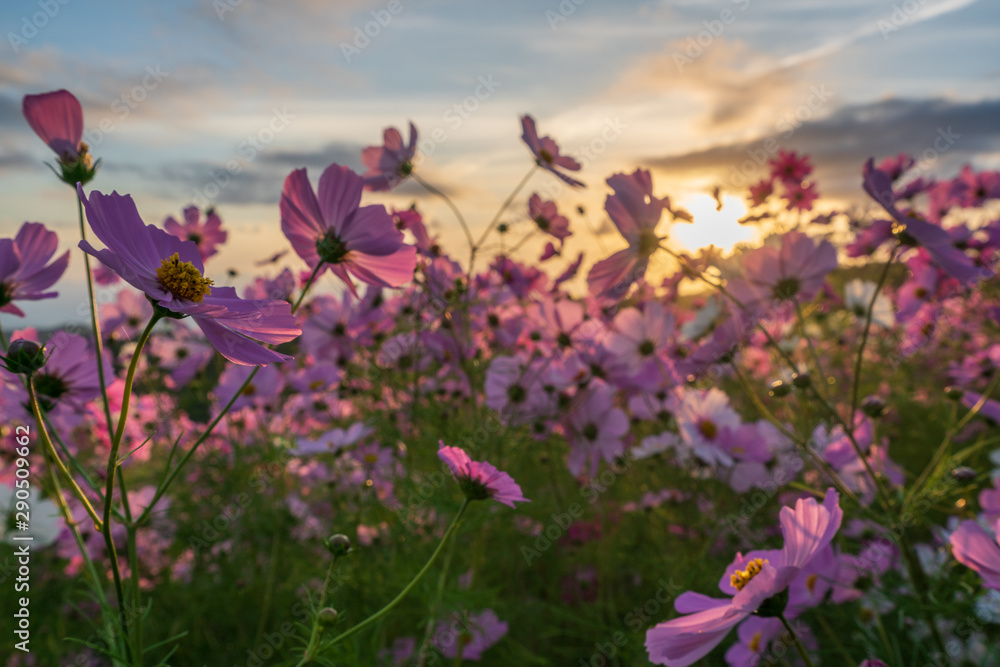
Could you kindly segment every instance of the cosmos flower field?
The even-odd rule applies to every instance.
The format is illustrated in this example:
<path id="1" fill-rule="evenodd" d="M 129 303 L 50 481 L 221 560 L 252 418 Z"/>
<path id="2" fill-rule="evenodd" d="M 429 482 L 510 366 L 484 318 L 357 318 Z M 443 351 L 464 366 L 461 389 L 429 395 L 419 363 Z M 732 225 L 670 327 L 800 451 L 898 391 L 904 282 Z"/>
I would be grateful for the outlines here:
<path id="1" fill-rule="evenodd" d="M 25 96 L 23 117 L 46 146 L 67 207 L 80 210 L 79 238 L 60 238 L 42 221 L 27 221 L 0 243 L 3 447 L 0 457 L 0 573 L 4 604 L 0 656 L 13 666 L 580 665 L 798 665 L 879 666 L 1000 665 L 1000 310 L 996 272 L 1000 250 L 1000 172 L 916 173 L 911 155 L 875 155 L 856 170 L 865 208 L 814 211 L 823 188 L 807 155 L 781 150 L 768 162 L 768 176 L 740 193 L 764 241 L 725 254 L 712 247 L 685 253 L 670 241 L 672 226 L 700 223 L 657 186 L 650 171 L 590 174 L 558 144 L 559 128 L 521 116 L 525 175 L 490 221 L 466 220 L 441 185 L 426 181 L 417 167 L 419 129 L 373 128 L 362 174 L 342 165 L 288 173 L 276 215 L 297 271 L 249 262 L 240 271 L 258 274 L 245 290 L 224 286 L 212 258 L 230 237 L 223 211 L 179 205 L 175 217 L 152 221 L 130 194 L 118 192 L 82 138 L 86 122 L 76 96 L 64 90 Z M 84 329 L 40 331 L 24 326 L 23 302 L 54 298 L 73 272 L 87 281 L 92 307 Z M 367 199 L 409 180 L 445 201 L 468 251 L 449 256 L 417 206 L 395 211 Z M 578 217 L 569 205 L 540 193 L 552 183 L 605 192 L 605 214 L 620 234 L 616 248 L 601 252 L 578 241 Z M 94 286 L 120 285 L 116 302 L 95 307 Z M 533 221 L 524 238 L 506 223 L 511 216 Z M 546 239 L 542 254 L 525 252 L 527 238 Z M 318 279 L 333 275 L 339 291 L 316 290 Z M 664 279 L 649 270 L 653 259 L 672 266 Z"/>

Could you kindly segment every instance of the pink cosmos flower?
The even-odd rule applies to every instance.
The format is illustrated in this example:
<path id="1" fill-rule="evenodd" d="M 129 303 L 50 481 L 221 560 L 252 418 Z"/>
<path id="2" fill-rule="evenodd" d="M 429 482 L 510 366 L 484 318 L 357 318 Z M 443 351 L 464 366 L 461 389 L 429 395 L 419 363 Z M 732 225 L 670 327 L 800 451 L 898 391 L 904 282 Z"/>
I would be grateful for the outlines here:
<path id="1" fill-rule="evenodd" d="M 771 174 L 772 179 L 777 178 L 787 185 L 795 185 L 800 184 L 802 180 L 812 172 L 812 167 L 809 162 L 808 156 L 800 156 L 794 151 L 779 150 L 777 158 L 770 160 Z"/>
<path id="2" fill-rule="evenodd" d="M 793 231 L 782 235 L 780 249 L 768 246 L 752 250 L 744 256 L 744 279 L 734 280 L 730 286 L 730 293 L 746 308 L 752 309 L 762 306 L 774 299 L 803 301 L 811 299 L 822 286 L 826 277 L 837 265 L 837 256 L 835 248 L 826 239 L 818 243 L 801 232 Z"/>
<path id="3" fill-rule="evenodd" d="M 462 448 L 446 446 L 439 441 L 438 457 L 447 465 L 469 499 L 478 500 L 491 498 L 512 508 L 515 502 L 531 502 L 523 497 L 520 487 L 508 474 L 500 471 L 487 462 L 472 461 Z"/>
<path id="4" fill-rule="evenodd" d="M 614 393 L 610 386 L 598 379 L 591 383 L 583 397 L 575 406 L 569 416 L 567 426 L 567 439 L 571 445 L 567 463 L 569 469 L 574 475 L 587 474 L 594 476 L 597 472 L 599 458 L 609 463 L 625 452 L 623 439 L 628 432 L 630 424 L 627 415 L 620 409 L 614 406 Z"/>
<path id="5" fill-rule="evenodd" d="M 782 550 L 756 551 L 745 555 L 739 554 L 728 568 L 719 585 L 721 590 L 732 598 L 718 599 L 688 591 L 675 600 L 675 610 L 686 615 L 658 625 L 647 631 L 645 643 L 651 662 L 670 667 L 686 667 L 695 663 L 715 648 L 736 625 L 756 612 L 771 598 L 784 591 L 814 556 L 830 544 L 841 524 L 843 516 L 837 493 L 830 488 L 822 505 L 812 498 L 798 500 L 794 509 L 783 507 L 780 514 L 780 522 L 785 541 Z M 782 609 L 774 609 L 767 612 L 780 613 Z"/>
<path id="6" fill-rule="evenodd" d="M 362 150 L 361 160 L 369 170 L 363 175 L 365 189 L 372 191 L 389 191 L 412 173 L 418 135 L 415 125 L 411 121 L 409 125 L 410 140 L 405 146 L 400 132 L 394 127 L 385 128 L 382 146 L 370 146 Z"/>
<path id="7" fill-rule="evenodd" d="M 773 179 L 765 179 L 754 185 L 750 186 L 749 191 L 749 198 L 751 207 L 759 206 L 765 202 L 769 196 L 773 194 L 774 190 Z"/>
<path id="8" fill-rule="evenodd" d="M 668 198 L 654 197 L 651 173 L 645 170 L 637 170 L 630 175 L 619 173 L 607 178 L 607 184 L 614 190 L 614 194 L 607 197 L 605 204 L 606 211 L 629 245 L 624 249 L 594 264 L 587 278 L 590 291 L 598 295 L 620 298 L 636 279 L 644 275 L 649 259 L 658 248 L 662 238 L 656 235 L 655 231 L 664 210 L 670 207 Z"/>
<path id="9" fill-rule="evenodd" d="M 79 247 L 105 264 L 142 292 L 158 307 L 180 317 L 191 316 L 217 350 L 232 362 L 244 365 L 258 365 L 287 360 L 291 358 L 263 347 L 255 341 L 272 344 L 284 343 L 296 338 L 301 332 L 286 301 L 241 300 L 233 287 L 213 287 L 213 281 L 204 277 L 202 260 L 195 243 L 181 240 L 154 226 L 144 224 L 131 197 L 114 193 L 107 195 L 94 191 L 88 199 L 79 184 L 78 191 L 92 229 L 107 249 L 97 250 L 88 241 L 80 241 Z"/>
<path id="10" fill-rule="evenodd" d="M 992 535 L 976 522 L 971 520 L 962 521 L 957 530 L 952 533 L 950 541 L 956 560 L 979 573 L 983 580 L 983 585 L 988 588 L 1000 590 L 1000 536 L 1000 519 L 993 524 L 994 534 Z"/>
<path id="11" fill-rule="evenodd" d="M 576 160 L 568 156 L 560 155 L 559 147 L 550 137 L 546 136 L 539 138 L 533 117 L 526 115 L 521 118 L 523 132 L 522 139 L 536 158 L 536 163 L 561 179 L 569 185 L 575 187 L 586 187 L 583 183 L 565 174 L 557 168 L 573 171 L 579 171 L 582 167 Z"/>
<path id="12" fill-rule="evenodd" d="M 41 94 L 24 96 L 22 107 L 23 114 L 33 130 L 57 154 L 62 171 L 62 179 L 75 187 L 77 181 L 87 183 L 93 176 L 96 168 L 89 153 L 87 144 L 82 142 L 83 128 L 83 116 L 82 107 L 76 97 L 65 89 Z"/>
<path id="13" fill-rule="evenodd" d="M 536 193 L 531 195 L 528 202 L 529 216 L 541 231 L 563 241 L 573 233 L 569 229 L 569 221 L 566 217 L 559 214 L 555 202 L 551 201 L 543 201 L 539 195 Z"/>
<path id="14" fill-rule="evenodd" d="M 741 427 L 742 421 L 739 415 L 731 406 L 727 394 L 720 389 L 712 388 L 706 391 L 698 390 L 685 390 L 675 412 L 679 432 L 684 442 L 698 458 L 708 464 L 732 465 L 732 458 L 723 443 L 728 441 L 731 436 L 722 437 L 725 430 L 734 431 Z"/>
<path id="15" fill-rule="evenodd" d="M 184 224 L 179 223 L 173 216 L 168 217 L 163 224 L 164 229 L 171 234 L 183 240 L 193 241 L 197 246 L 203 262 L 218 252 L 217 246 L 225 243 L 228 237 L 228 232 L 222 228 L 222 221 L 213 209 L 208 210 L 204 221 L 201 220 L 201 211 L 195 206 L 188 206 L 183 210 Z"/>
<path id="16" fill-rule="evenodd" d="M 642 312 L 635 308 L 622 309 L 615 318 L 613 324 L 614 331 L 603 344 L 612 353 L 619 356 L 632 369 L 636 371 L 666 349 L 668 343 L 674 332 L 674 318 L 670 313 L 666 312 L 661 302 L 653 300 L 647 303 Z"/>
<path id="17" fill-rule="evenodd" d="M 0 311 L 23 317 L 24 313 L 12 301 L 17 300 L 38 300 L 57 297 L 58 293 L 43 291 L 59 280 L 68 265 L 69 251 L 49 263 L 57 249 L 58 241 L 56 233 L 50 231 L 41 223 L 26 222 L 22 225 L 14 239 L 0 239 Z"/>
<path id="18" fill-rule="evenodd" d="M 784 196 L 787 203 L 787 210 L 811 211 L 813 207 L 813 203 L 819 196 L 814 182 L 807 185 L 798 184 L 790 185 L 786 185 Z"/>
<path id="19" fill-rule="evenodd" d="M 322 264 L 319 275 L 329 269 L 345 282 L 356 297 L 357 292 L 348 272 L 367 284 L 382 287 L 399 287 L 412 279 L 416 263 L 416 248 L 403 243 L 403 237 L 382 205 L 360 206 L 364 179 L 348 168 L 333 163 L 320 177 L 317 196 L 309 182 L 306 169 L 295 170 L 286 179 L 280 205 L 282 230 L 299 256 L 313 269 Z"/>

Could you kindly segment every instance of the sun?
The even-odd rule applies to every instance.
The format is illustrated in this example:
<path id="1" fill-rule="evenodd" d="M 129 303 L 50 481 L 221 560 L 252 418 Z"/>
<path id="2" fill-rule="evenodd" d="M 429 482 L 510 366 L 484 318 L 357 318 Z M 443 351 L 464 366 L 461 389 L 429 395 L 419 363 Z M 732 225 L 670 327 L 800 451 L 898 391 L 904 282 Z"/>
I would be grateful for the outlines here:
<path id="1" fill-rule="evenodd" d="M 673 225 L 670 235 L 671 239 L 692 251 L 711 245 L 728 252 L 737 243 L 751 240 L 755 235 L 754 228 L 739 224 L 738 220 L 747 213 L 747 208 L 741 197 L 725 194 L 721 196 L 722 205 L 721 210 L 716 210 L 717 203 L 713 197 L 705 193 L 699 193 L 677 198 L 676 204 L 688 210 L 694 218 L 694 222 L 690 224 L 679 222 Z"/>

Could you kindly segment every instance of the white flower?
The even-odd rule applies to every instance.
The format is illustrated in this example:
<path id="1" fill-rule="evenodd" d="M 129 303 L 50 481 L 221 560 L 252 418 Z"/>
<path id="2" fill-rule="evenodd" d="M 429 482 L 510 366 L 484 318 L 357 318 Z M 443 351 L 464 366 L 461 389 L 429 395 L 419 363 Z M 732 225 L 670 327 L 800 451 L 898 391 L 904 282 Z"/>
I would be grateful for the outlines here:
<path id="1" fill-rule="evenodd" d="M 18 530 L 17 523 L 25 518 L 17 515 L 20 511 L 17 506 L 18 498 L 14 487 L 0 484 L 0 541 L 9 544 L 29 544 L 35 548 L 45 547 L 55 542 L 59 535 L 64 524 L 57 505 L 46 499 L 42 499 L 34 487 L 29 489 L 27 497 L 23 499 L 27 506 L 29 530 Z M 35 538 L 30 542 L 16 542 L 12 539 L 17 536 L 31 536 Z"/>
<path id="2" fill-rule="evenodd" d="M 716 321 L 723 310 L 722 300 L 717 295 L 713 295 L 708 299 L 703 308 L 699 310 L 694 319 L 683 324 L 680 329 L 681 338 L 687 341 L 696 340 L 709 331 Z"/>
<path id="3" fill-rule="evenodd" d="M 637 460 L 651 457 L 674 448 L 680 456 L 682 450 L 677 447 L 680 443 L 679 435 L 670 431 L 666 431 L 658 435 L 647 436 L 642 440 L 640 445 L 632 448 L 631 453 L 632 457 Z"/>
<path id="4" fill-rule="evenodd" d="M 872 282 L 855 279 L 845 285 L 844 299 L 846 308 L 855 314 L 861 321 L 866 318 L 869 306 L 878 286 Z M 894 309 L 890 300 L 883 294 L 879 294 L 875 301 L 872 313 L 872 323 L 886 328 L 890 328 L 895 325 Z"/>

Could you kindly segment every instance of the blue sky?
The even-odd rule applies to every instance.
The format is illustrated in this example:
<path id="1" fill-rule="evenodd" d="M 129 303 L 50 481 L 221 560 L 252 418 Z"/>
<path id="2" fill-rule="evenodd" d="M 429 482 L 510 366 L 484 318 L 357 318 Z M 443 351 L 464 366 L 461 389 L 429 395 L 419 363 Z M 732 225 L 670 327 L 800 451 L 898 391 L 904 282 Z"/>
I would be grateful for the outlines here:
<path id="1" fill-rule="evenodd" d="M 528 113 L 571 154 L 586 150 L 585 191 L 561 193 L 560 206 L 585 205 L 594 234 L 575 220 L 577 249 L 620 244 L 601 217 L 607 175 L 640 166 L 652 169 L 657 190 L 692 208 L 697 223 L 676 230 L 679 244 L 728 246 L 752 233 L 735 225 L 741 198 L 733 172 L 765 137 L 779 136 L 781 147 L 811 153 L 826 205 L 860 201 L 859 169 L 866 156 L 923 150 L 948 126 L 959 139 L 929 167 L 945 175 L 967 162 L 982 168 L 1000 168 L 1000 47 L 996 39 L 1000 4 L 989 0 L 725 0 L 710 2 L 612 2 L 605 0 L 538 0 L 443 2 L 415 0 L 134 2 L 34 0 L 4 2 L 0 15 L 0 191 L 4 204 L 0 231 L 9 236 L 26 220 L 42 221 L 60 233 L 63 247 L 73 247 L 78 234 L 72 191 L 54 180 L 44 164 L 51 157 L 20 116 L 22 95 L 67 87 L 82 100 L 94 153 L 105 165 L 92 188 L 131 193 L 147 222 L 158 223 L 200 196 L 233 159 L 240 167 L 213 199 L 230 233 L 229 246 L 207 267 L 221 285 L 230 266 L 241 271 L 236 283 L 249 278 L 249 262 L 282 248 L 277 204 L 283 179 L 294 168 L 307 165 L 314 180 L 331 161 L 360 168 L 359 149 L 380 142 L 383 127 L 415 122 L 425 140 L 439 127 L 445 140 L 426 144 L 420 172 L 453 195 L 478 229 L 531 164 L 520 140 L 519 114 Z M 417 201 L 449 248 L 460 252 L 463 237 L 444 207 L 412 186 L 370 199 L 399 207 Z M 80 303 L 82 259 L 74 255 L 59 300 L 37 304 L 28 311 L 32 323 L 56 324 Z M 718 183 L 729 193 L 723 215 L 715 215 L 706 192 Z M 538 174 L 523 194 L 547 190 L 553 179 Z M 250 154 L 245 143 L 251 135 L 266 140 Z M 519 201 L 509 217 L 522 216 Z"/>

